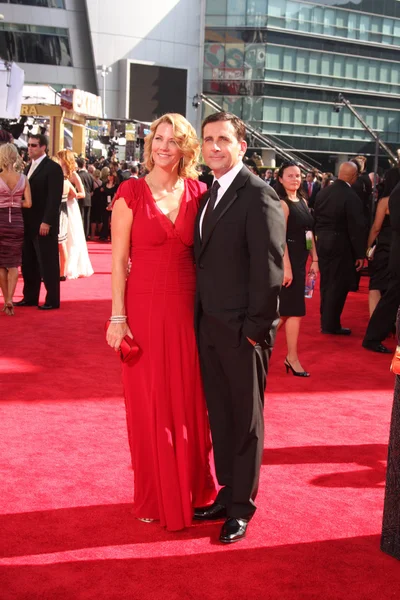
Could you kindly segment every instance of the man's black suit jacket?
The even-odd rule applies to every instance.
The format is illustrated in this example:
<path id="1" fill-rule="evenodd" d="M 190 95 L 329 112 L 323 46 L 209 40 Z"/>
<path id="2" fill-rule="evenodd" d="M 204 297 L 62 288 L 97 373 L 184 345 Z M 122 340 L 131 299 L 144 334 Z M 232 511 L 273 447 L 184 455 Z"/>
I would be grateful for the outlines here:
<path id="1" fill-rule="evenodd" d="M 372 195 L 373 187 L 370 179 L 367 173 L 361 174 L 353 185 L 352 188 L 356 193 L 359 197 L 362 203 L 365 222 L 366 234 L 371 222 L 372 199 Z"/>
<path id="2" fill-rule="evenodd" d="M 318 254 L 321 250 L 326 256 L 333 256 L 347 254 L 353 261 L 365 257 L 365 226 L 362 202 L 352 188 L 345 182 L 338 179 L 332 184 L 326 187 L 318 193 L 314 208 L 315 226 L 315 231 L 317 238 L 317 246 Z"/>
<path id="3" fill-rule="evenodd" d="M 36 168 L 29 180 L 32 196 L 32 207 L 28 209 L 23 209 L 23 214 L 25 229 L 30 235 L 38 235 L 41 222 L 51 226 L 51 233 L 57 234 L 59 229 L 59 209 L 63 191 L 64 179 L 63 172 L 60 165 L 46 156 Z M 25 174 L 27 175 L 31 166 L 29 164 L 25 170 Z"/>
<path id="4" fill-rule="evenodd" d="M 278 300 L 283 278 L 283 257 L 286 240 L 285 223 L 279 199 L 273 188 L 243 167 L 215 208 L 212 215 L 213 223 L 208 235 L 202 240 L 199 229 L 200 218 L 209 196 L 209 191 L 203 197 L 196 221 L 194 246 L 197 271 L 196 305 L 195 309 L 196 331 L 202 313 L 212 316 L 228 325 L 232 329 L 234 344 L 238 345 L 242 334 L 259 343 L 272 344 L 270 331 L 278 315 Z"/>
<path id="5" fill-rule="evenodd" d="M 305 192 L 308 199 L 308 204 L 309 208 L 313 208 L 315 204 L 316 197 L 319 192 L 321 189 L 321 185 L 317 182 L 314 181 L 312 185 L 312 192 L 310 196 L 309 194 L 308 183 L 307 181 L 303 181 L 302 185 L 303 189 Z"/>

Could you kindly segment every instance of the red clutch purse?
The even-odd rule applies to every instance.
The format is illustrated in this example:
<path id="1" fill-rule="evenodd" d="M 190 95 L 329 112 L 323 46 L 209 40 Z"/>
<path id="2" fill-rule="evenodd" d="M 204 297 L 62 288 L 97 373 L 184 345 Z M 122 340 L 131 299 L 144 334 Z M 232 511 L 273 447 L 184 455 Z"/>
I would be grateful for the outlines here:
<path id="1" fill-rule="evenodd" d="M 119 348 L 119 353 L 122 363 L 131 363 L 137 360 L 141 354 L 141 350 L 140 348 L 134 339 L 127 335 L 123 339 Z M 105 325 L 105 330 L 107 331 L 111 321 L 107 321 Z"/>

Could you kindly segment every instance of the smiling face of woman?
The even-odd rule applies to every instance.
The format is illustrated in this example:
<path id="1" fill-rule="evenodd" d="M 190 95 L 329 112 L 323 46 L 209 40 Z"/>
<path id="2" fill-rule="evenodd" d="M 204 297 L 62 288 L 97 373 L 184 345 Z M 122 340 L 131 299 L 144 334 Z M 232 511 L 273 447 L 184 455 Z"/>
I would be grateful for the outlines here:
<path id="1" fill-rule="evenodd" d="M 172 171 L 173 169 L 178 167 L 179 162 L 183 155 L 175 139 L 172 125 L 168 123 L 161 123 L 157 128 L 152 143 L 151 151 L 154 165 L 166 170 Z"/>
<path id="2" fill-rule="evenodd" d="M 278 179 L 285 189 L 287 193 L 291 193 L 293 194 L 297 192 L 301 185 L 302 178 L 300 168 L 296 166 L 289 166 L 284 170 L 282 176 Z"/>

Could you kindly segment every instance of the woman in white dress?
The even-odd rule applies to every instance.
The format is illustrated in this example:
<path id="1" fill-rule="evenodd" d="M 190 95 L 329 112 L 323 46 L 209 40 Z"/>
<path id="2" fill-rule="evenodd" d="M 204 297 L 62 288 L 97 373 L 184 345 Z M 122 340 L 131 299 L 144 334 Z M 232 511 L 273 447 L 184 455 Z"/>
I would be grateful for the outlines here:
<path id="1" fill-rule="evenodd" d="M 66 277 L 69 279 L 75 279 L 81 277 L 88 277 L 94 273 L 90 260 L 87 248 L 81 213 L 77 199 L 84 191 L 82 182 L 75 170 L 75 159 L 73 153 L 69 150 L 58 151 L 57 155 L 64 173 L 77 192 L 76 198 L 69 195 L 67 202 L 68 220 L 67 247 L 68 259 L 66 271 Z"/>

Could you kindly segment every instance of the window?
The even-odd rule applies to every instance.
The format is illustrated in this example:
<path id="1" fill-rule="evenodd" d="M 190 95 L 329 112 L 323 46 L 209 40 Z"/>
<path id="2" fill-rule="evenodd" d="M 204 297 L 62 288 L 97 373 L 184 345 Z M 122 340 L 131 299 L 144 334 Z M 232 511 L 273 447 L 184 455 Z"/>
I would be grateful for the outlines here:
<path id="1" fill-rule="evenodd" d="M 268 17 L 267 26 L 280 29 L 310 33 L 317 35 L 345 38 L 367 42 L 373 42 L 377 44 L 400 45 L 399 30 L 400 21 L 378 15 L 363 14 L 329 6 L 323 6 L 323 2 L 319 1 L 317 5 L 290 0 L 268 0 L 267 7 L 267 13 Z M 380 0 L 374 3 L 381 5 L 384 0 Z"/>
<path id="2" fill-rule="evenodd" d="M 65 0 L 2 0 L 4 1 L 13 4 L 42 7 L 58 8 L 65 9 Z"/>
<path id="3" fill-rule="evenodd" d="M 268 44 L 266 48 L 266 65 L 265 80 L 302 83 L 324 87 L 332 86 L 343 89 L 373 91 L 378 93 L 395 94 L 400 94 L 400 63 L 383 61 L 376 59 L 370 59 L 354 56 L 298 49 L 291 47 Z"/>
<path id="4" fill-rule="evenodd" d="M 54 27 L 36 26 L 7 23 L 0 23 L 0 57 L 6 60 L 24 63 L 44 64 L 62 66 L 72 66 L 72 60 L 67 29 Z"/>
<path id="5" fill-rule="evenodd" d="M 347 151 L 353 152 L 347 144 L 354 139 L 357 143 L 364 144 L 371 143 L 371 137 L 363 128 L 353 114 L 345 109 L 336 114 L 332 109 L 332 104 L 275 98 L 270 96 L 261 98 L 248 97 L 244 98 L 224 96 L 213 96 L 214 100 L 226 110 L 230 110 L 266 134 L 274 134 L 281 136 L 298 137 L 297 147 L 316 149 L 316 147 L 327 149 L 332 140 L 343 140 L 346 144 Z M 377 107 L 357 106 L 357 108 L 370 126 L 382 134 L 388 143 L 400 144 L 400 110 L 383 110 Z M 343 146 L 337 146 L 336 152 L 343 151 Z"/>

